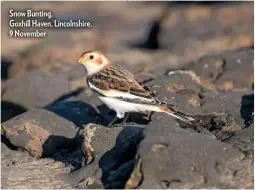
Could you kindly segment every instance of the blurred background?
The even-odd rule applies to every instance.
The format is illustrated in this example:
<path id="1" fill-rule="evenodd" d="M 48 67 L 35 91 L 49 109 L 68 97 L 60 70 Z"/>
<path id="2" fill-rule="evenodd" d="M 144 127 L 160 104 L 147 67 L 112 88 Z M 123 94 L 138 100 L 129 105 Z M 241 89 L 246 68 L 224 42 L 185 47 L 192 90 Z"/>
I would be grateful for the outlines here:
<path id="1" fill-rule="evenodd" d="M 8 78 L 12 78 L 34 68 L 41 68 L 47 70 L 61 66 L 64 64 L 73 64 L 82 52 L 93 49 L 98 49 L 104 52 L 116 63 L 124 64 L 128 67 L 137 66 L 136 71 L 139 68 L 148 69 L 147 73 L 155 69 L 159 69 L 162 67 L 174 68 L 182 66 L 196 60 L 202 56 L 219 52 L 241 48 L 253 48 L 254 38 L 253 34 L 254 24 L 254 10 L 253 2 L 151 2 L 2 2 L 2 65 L 2 82 Z M 50 29 L 52 30 L 40 29 L 48 32 L 48 36 L 44 39 L 26 38 L 9 38 L 9 9 L 20 10 L 24 10 L 28 9 L 37 10 L 47 10 L 52 11 L 56 19 L 80 19 L 89 21 L 93 24 L 93 29 Z"/>

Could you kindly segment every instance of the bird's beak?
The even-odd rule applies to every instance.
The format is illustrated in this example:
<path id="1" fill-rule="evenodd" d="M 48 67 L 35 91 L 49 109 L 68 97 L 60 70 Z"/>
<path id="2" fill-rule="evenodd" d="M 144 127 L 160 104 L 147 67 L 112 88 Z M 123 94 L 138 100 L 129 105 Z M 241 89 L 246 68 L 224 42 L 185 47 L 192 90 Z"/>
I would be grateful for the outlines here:
<path id="1" fill-rule="evenodd" d="M 84 64 L 84 60 L 85 61 L 83 57 L 80 57 L 77 62 L 78 63 L 82 64 L 83 62 Z"/>

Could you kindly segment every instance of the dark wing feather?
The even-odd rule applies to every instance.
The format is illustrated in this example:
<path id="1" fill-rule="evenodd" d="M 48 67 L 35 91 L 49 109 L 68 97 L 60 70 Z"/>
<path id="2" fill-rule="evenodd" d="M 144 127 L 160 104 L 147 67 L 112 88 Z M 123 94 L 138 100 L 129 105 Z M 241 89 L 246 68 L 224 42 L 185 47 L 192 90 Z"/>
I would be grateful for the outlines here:
<path id="1" fill-rule="evenodd" d="M 141 84 L 135 79 L 134 75 L 127 70 L 120 67 L 121 66 L 111 64 L 110 66 L 104 69 L 99 72 L 92 75 L 88 77 L 88 83 L 92 84 L 95 87 L 104 91 L 108 91 L 113 90 L 121 92 L 126 92 L 131 94 L 135 96 L 139 99 L 139 97 L 143 97 L 144 98 L 148 100 L 146 101 L 157 103 L 161 103 L 155 95 L 145 86 Z"/>

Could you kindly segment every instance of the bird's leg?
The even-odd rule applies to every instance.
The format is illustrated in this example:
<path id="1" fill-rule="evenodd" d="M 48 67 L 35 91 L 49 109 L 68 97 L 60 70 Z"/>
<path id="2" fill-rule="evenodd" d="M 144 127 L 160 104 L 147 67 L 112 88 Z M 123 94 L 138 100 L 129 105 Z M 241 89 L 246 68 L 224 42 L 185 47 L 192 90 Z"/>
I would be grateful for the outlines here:
<path id="1" fill-rule="evenodd" d="M 129 116 L 129 113 L 126 113 L 124 118 L 123 119 L 120 124 L 124 124 L 127 120 Z"/>
<path id="2" fill-rule="evenodd" d="M 108 125 L 108 127 L 110 127 L 118 120 L 120 120 L 120 118 L 123 118 L 120 123 L 119 123 L 115 125 L 121 126 L 126 122 L 129 116 L 129 113 L 126 113 L 124 116 L 124 113 L 117 113 L 117 115 L 113 119 Z"/>
<path id="3" fill-rule="evenodd" d="M 118 119 L 118 117 L 116 115 L 108 125 L 108 127 L 111 127 Z"/>
<path id="4" fill-rule="evenodd" d="M 150 123 L 152 120 L 152 114 L 155 112 L 151 111 L 149 117 L 149 119 Z"/>

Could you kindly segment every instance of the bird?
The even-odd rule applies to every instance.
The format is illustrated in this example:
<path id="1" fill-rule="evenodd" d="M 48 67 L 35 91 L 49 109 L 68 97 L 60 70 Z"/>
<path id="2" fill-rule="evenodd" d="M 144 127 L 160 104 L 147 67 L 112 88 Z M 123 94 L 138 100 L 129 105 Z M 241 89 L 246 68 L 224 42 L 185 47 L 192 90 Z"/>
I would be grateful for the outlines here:
<path id="1" fill-rule="evenodd" d="M 184 122 L 191 124 L 194 118 L 176 110 L 174 105 L 165 102 L 160 100 L 150 89 L 137 80 L 131 72 L 117 64 L 113 64 L 103 53 L 97 50 L 91 50 L 85 52 L 81 54 L 76 63 L 82 64 L 87 72 L 86 82 L 88 86 L 106 106 L 115 111 L 116 115 L 113 119 L 107 126 L 112 126 L 118 119 L 123 120 L 122 123 L 126 121 L 128 117 L 130 112 L 144 112 L 148 111 L 152 113 L 155 112 L 162 112 L 172 116 Z"/>

